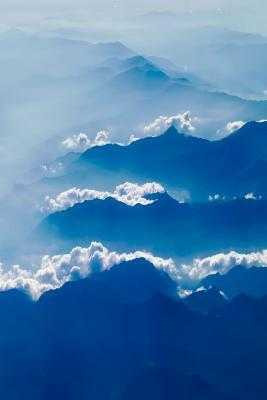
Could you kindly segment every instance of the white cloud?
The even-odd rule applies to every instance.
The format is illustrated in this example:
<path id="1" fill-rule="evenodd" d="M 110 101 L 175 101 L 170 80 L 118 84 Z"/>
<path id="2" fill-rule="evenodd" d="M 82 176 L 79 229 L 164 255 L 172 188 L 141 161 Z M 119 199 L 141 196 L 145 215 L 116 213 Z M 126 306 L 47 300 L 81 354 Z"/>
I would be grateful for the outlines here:
<path id="1" fill-rule="evenodd" d="M 166 259 L 157 257 L 146 251 L 139 251 L 128 253 L 123 253 L 111 252 L 100 243 L 92 242 L 88 248 L 76 247 L 70 253 L 52 256 L 47 255 L 42 258 L 38 268 L 25 269 L 17 265 L 7 269 L 0 263 L 0 290 L 7 290 L 16 288 L 24 290 L 36 301 L 44 292 L 59 288 L 67 282 L 85 278 L 89 276 L 93 273 L 99 273 L 103 271 L 108 270 L 124 261 L 130 261 L 136 259 L 143 258 L 150 262 L 158 269 L 167 273 L 177 284 L 177 294 L 181 297 L 185 297 L 191 294 L 192 290 L 188 286 L 190 281 L 194 285 L 209 275 L 217 273 L 225 274 L 238 265 L 242 265 L 247 268 L 255 267 L 267 267 L 267 250 L 245 254 L 241 254 L 233 251 L 227 254 L 222 253 L 201 259 L 196 257 L 191 263 L 185 264 L 176 264 L 172 258 Z"/>
<path id="2" fill-rule="evenodd" d="M 252 191 L 251 193 L 248 193 L 244 196 L 246 200 L 262 200 L 262 196 L 260 194 L 259 196 L 255 195 Z"/>
<path id="3" fill-rule="evenodd" d="M 101 131 L 96 134 L 95 138 L 92 142 L 86 133 L 80 133 L 66 139 L 62 142 L 62 145 L 71 151 L 82 152 L 83 152 L 92 147 L 97 146 L 102 146 L 110 143 L 109 138 L 110 133 L 107 131 Z"/>
<path id="4" fill-rule="evenodd" d="M 5 270 L 3 264 L 0 264 L 0 290 L 19 289 L 25 290 L 35 301 L 46 291 L 57 289 L 67 282 L 86 278 L 92 273 L 96 273 L 108 270 L 114 266 L 124 261 L 130 261 L 135 259 L 144 258 L 151 263 L 157 268 L 166 272 L 178 280 L 174 262 L 172 259 L 165 259 L 153 256 L 151 253 L 139 251 L 130 253 L 124 253 L 110 252 L 100 243 L 93 242 L 88 248 L 77 247 L 67 254 L 51 256 L 44 256 L 41 261 L 40 265 L 37 269 L 31 270 L 24 269 L 19 266 L 12 266 L 10 270 Z"/>
<path id="5" fill-rule="evenodd" d="M 186 111 L 185 113 L 174 116 L 166 117 L 168 116 L 161 116 L 156 119 L 148 125 L 144 127 L 144 134 L 148 136 L 155 136 L 160 134 L 166 131 L 169 127 L 174 126 L 180 131 L 184 133 L 191 133 L 195 131 L 195 128 L 192 123 L 198 119 L 192 119 L 190 111 Z"/>
<path id="6" fill-rule="evenodd" d="M 223 137 L 229 135 L 243 127 L 243 126 L 247 123 L 241 120 L 240 120 L 238 121 L 234 121 L 228 122 L 224 128 L 217 131 L 217 134 Z"/>
<path id="7" fill-rule="evenodd" d="M 217 201 L 221 201 L 226 199 L 226 197 L 224 196 L 219 195 L 221 194 L 216 194 L 214 195 L 210 195 L 208 198 L 210 202 Z"/>
<path id="8" fill-rule="evenodd" d="M 255 266 L 258 267 L 267 267 L 267 250 L 262 250 L 264 251 L 244 254 L 238 253 L 233 251 L 227 254 L 223 253 L 218 254 L 208 257 L 202 259 L 196 258 L 191 263 L 187 264 L 181 264 L 179 268 L 179 273 L 183 279 L 188 279 L 194 281 L 198 281 L 203 279 L 211 274 L 220 273 L 224 274 L 230 271 L 234 266 L 242 265 L 248 268 Z"/>
<path id="9" fill-rule="evenodd" d="M 137 204 L 147 205 L 154 202 L 143 197 L 149 194 L 162 193 L 166 190 L 161 185 L 155 182 L 147 183 L 140 185 L 127 182 L 116 187 L 114 192 L 104 192 L 95 190 L 87 189 L 72 188 L 59 194 L 55 199 L 48 196 L 45 199 L 45 206 L 41 209 L 44 211 L 51 212 L 55 212 L 64 210 L 75 205 L 75 204 L 90 200 L 98 199 L 103 200 L 109 197 L 111 197 L 128 205 L 133 206 Z"/>
<path id="10" fill-rule="evenodd" d="M 253 192 L 249 193 L 248 193 L 244 196 L 246 200 L 257 200 L 257 198 Z"/>

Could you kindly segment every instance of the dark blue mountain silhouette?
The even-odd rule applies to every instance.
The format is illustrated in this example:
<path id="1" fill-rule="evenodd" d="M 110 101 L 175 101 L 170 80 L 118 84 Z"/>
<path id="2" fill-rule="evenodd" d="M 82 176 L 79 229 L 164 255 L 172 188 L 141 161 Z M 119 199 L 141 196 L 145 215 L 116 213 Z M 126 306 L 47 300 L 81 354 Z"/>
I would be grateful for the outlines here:
<path id="1" fill-rule="evenodd" d="M 122 177 L 127 176 L 158 181 L 168 188 L 179 188 L 189 191 L 193 200 L 207 200 L 208 196 L 218 193 L 229 198 L 242 196 L 253 191 L 256 195 L 266 196 L 267 164 L 267 122 L 249 122 L 241 129 L 222 140 L 213 142 L 178 133 L 173 126 L 164 134 L 159 136 L 141 139 L 127 146 L 111 145 L 89 149 L 73 164 L 65 178 L 71 184 L 77 184 L 88 181 L 93 174 L 99 174 L 99 179 L 104 178 L 105 171 L 112 172 L 116 179 L 116 174 L 120 173 Z M 101 169 L 91 171 L 92 167 Z"/>
<path id="2" fill-rule="evenodd" d="M 144 138 L 134 142 L 127 146 L 109 145 L 91 148 L 81 155 L 80 160 L 83 162 L 93 163 L 113 169 L 117 167 L 122 168 L 127 168 L 131 163 L 133 167 L 138 167 L 137 162 L 147 162 L 164 160 L 176 155 L 181 155 L 198 150 L 208 149 L 211 143 L 207 140 L 198 138 L 180 133 L 177 132 L 176 128 L 172 126 L 162 135 Z"/>
<path id="3" fill-rule="evenodd" d="M 63 398 L 128 400 L 137 396 L 143 399 L 166 399 L 181 398 L 190 400 L 209 399 L 218 400 L 263 399 L 267 396 L 266 381 L 267 374 L 266 361 L 267 297 L 256 299 L 244 294 L 217 308 L 217 298 L 207 314 L 192 311 L 182 302 L 160 294 L 152 294 L 150 285 L 147 286 L 146 302 L 132 302 L 133 289 L 138 287 L 138 283 L 130 281 L 141 278 L 142 265 L 146 282 L 148 270 L 153 277 L 152 269 L 145 266 L 143 260 L 136 260 L 140 265 L 137 275 L 132 273 L 133 263 L 129 265 L 130 277 L 126 279 L 127 264 L 116 267 L 114 274 L 105 273 L 102 282 L 95 277 L 65 284 L 61 289 L 47 292 L 35 304 L 19 292 L 13 290 L 0 294 L 1 331 L 0 338 L 0 395 L 6 399 L 49 398 L 53 399 Z M 114 284 L 116 277 L 122 285 Z M 157 272 L 159 279 L 166 279 Z M 145 294 L 145 285 L 141 290 Z M 128 296 L 129 287 L 132 294 Z"/>
<path id="4" fill-rule="evenodd" d="M 232 298 L 242 293 L 245 293 L 251 296 L 256 297 L 261 297 L 267 294 L 267 269 L 259 267 L 246 268 L 242 266 L 237 266 L 224 275 L 219 274 L 211 275 L 206 278 L 201 282 L 201 286 L 207 288 L 215 286 L 225 294 L 228 298 Z"/>
<path id="5" fill-rule="evenodd" d="M 216 202 L 185 204 L 180 203 L 166 194 L 158 194 L 158 200 L 149 205 L 137 205 L 132 207 L 113 199 L 86 201 L 64 211 L 50 215 L 42 222 L 34 234 L 42 238 L 43 243 L 59 245 L 65 243 L 71 248 L 77 245 L 83 245 L 87 246 L 89 242 L 97 240 L 107 244 L 116 243 L 116 247 L 124 250 L 144 248 L 158 254 L 167 256 L 203 254 L 232 250 L 241 251 L 249 251 L 265 248 L 265 238 L 267 234 L 267 200 L 252 200 L 240 199 L 228 202 Z M 56 251 L 62 251 L 61 247 L 56 247 Z"/>
<path id="6" fill-rule="evenodd" d="M 173 371 L 166 369 L 151 369 L 143 372 L 143 374 L 140 373 L 128 386 L 123 394 L 120 398 L 120 400 L 132 400 L 136 399 L 147 400 L 158 400 L 162 399 L 171 400 L 175 398 L 179 399 L 190 400 L 238 400 L 237 397 L 232 396 L 221 393 L 218 392 L 216 388 L 208 383 L 198 376 L 188 374 L 188 375 L 179 374 Z"/>
<path id="7" fill-rule="evenodd" d="M 189 296 L 184 299 L 183 302 L 186 306 L 192 310 L 204 313 L 208 313 L 223 306 L 227 301 L 226 299 L 220 292 L 217 288 L 213 286 L 212 288 L 206 290 L 202 290 L 195 292 Z"/>
<path id="8" fill-rule="evenodd" d="M 172 297 L 177 297 L 177 285 L 166 273 L 158 271 L 153 267 L 153 265 L 144 259 L 140 259 L 127 262 L 124 262 L 108 271 L 106 271 L 100 274 L 96 274 L 94 278 L 120 293 L 129 301 L 134 302 L 142 302 L 149 299 L 155 294 L 160 293 Z"/>

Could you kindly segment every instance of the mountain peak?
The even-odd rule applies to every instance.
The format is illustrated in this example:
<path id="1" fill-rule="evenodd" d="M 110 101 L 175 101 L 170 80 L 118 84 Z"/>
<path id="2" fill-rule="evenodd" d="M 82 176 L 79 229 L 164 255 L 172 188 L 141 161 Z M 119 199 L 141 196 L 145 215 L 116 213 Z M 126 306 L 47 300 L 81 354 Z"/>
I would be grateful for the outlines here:
<path id="1" fill-rule="evenodd" d="M 172 125 L 160 136 L 168 136 L 170 137 L 175 136 L 180 134 L 174 125 Z"/>

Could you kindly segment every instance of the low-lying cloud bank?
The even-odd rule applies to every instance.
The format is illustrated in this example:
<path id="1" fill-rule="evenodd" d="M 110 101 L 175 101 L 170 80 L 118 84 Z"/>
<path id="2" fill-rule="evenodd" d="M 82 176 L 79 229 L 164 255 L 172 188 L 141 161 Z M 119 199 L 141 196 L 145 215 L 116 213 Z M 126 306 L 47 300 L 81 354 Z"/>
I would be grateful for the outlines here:
<path id="1" fill-rule="evenodd" d="M 8 270 L 4 268 L 3 264 L 0 264 L 0 290 L 18 289 L 26 291 L 34 300 L 38 300 L 41 295 L 47 291 L 56 289 L 68 282 L 86 278 L 93 273 L 98 273 L 107 270 L 124 261 L 130 261 L 136 259 L 143 258 L 150 262 L 157 268 L 165 271 L 172 276 L 176 275 L 175 262 L 171 259 L 165 259 L 153 256 L 151 253 L 139 251 L 131 253 L 125 253 L 109 252 L 107 248 L 100 243 L 93 242 L 88 248 L 77 247 L 67 254 L 51 256 L 44 256 L 39 267 L 32 270 L 26 270 L 17 265 Z"/>
<path id="2" fill-rule="evenodd" d="M 267 249 L 262 251 L 244 254 L 233 251 L 228 253 L 221 253 L 208 257 L 202 259 L 198 258 L 194 259 L 192 263 L 184 264 L 180 265 L 179 269 L 179 273 L 182 278 L 186 278 L 192 281 L 199 281 L 203 279 L 209 275 L 217 273 L 225 274 L 235 267 L 241 265 L 247 268 L 256 267 L 267 267 Z"/>
<path id="3" fill-rule="evenodd" d="M 64 140 L 62 143 L 63 146 L 70 151 L 81 152 L 83 152 L 87 150 L 92 147 L 98 146 L 102 146 L 110 143 L 109 137 L 110 135 L 111 134 L 107 131 L 101 131 L 96 134 L 95 140 L 91 140 L 86 133 L 80 133 L 76 135 L 74 135 Z"/>
<path id="4" fill-rule="evenodd" d="M 177 292 L 183 297 L 191 293 L 187 285 L 191 281 L 192 287 L 209 275 L 216 273 L 224 274 L 228 272 L 237 265 L 242 265 L 248 268 L 255 267 L 267 267 L 267 250 L 245 254 L 241 254 L 233 251 L 227 254 L 222 253 L 201 259 L 195 259 L 191 262 L 187 264 L 176 264 L 172 258 L 166 259 L 157 257 L 146 251 L 139 251 L 128 253 L 119 253 L 115 251 L 111 252 L 100 243 L 92 242 L 88 248 L 76 247 L 70 253 L 52 256 L 47 255 L 42 258 L 38 268 L 25 269 L 17 265 L 13 266 L 9 269 L 5 268 L 3 264 L 0 264 L 0 290 L 18 289 L 26 291 L 34 300 L 38 300 L 41 295 L 47 291 L 59 288 L 67 282 L 83 279 L 90 276 L 93 273 L 99 273 L 123 262 L 143 258 L 150 262 L 158 269 L 167 273 L 177 284 Z"/>
<path id="5" fill-rule="evenodd" d="M 146 183 L 142 185 L 127 182 L 116 187 L 113 193 L 111 192 L 106 192 L 89 189 L 72 188 L 59 194 L 55 199 L 48 196 L 45 199 L 45 205 L 43 208 L 44 211 L 51 213 L 64 210 L 73 206 L 76 204 L 81 203 L 85 201 L 98 199 L 103 200 L 109 197 L 111 197 L 128 205 L 133 206 L 137 204 L 147 205 L 152 203 L 153 201 L 145 198 L 146 195 L 158 193 L 162 193 L 166 190 L 161 185 L 155 182 Z"/>

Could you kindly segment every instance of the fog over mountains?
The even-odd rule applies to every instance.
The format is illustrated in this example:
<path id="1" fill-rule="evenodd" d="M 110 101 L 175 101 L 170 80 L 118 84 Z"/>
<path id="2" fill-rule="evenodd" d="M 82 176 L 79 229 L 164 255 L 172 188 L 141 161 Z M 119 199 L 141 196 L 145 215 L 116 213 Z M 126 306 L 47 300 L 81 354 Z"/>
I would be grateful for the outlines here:
<path id="1" fill-rule="evenodd" d="M 13 169 L 9 168 L 9 174 L 3 181 L 3 185 L 22 177 L 19 171 L 28 170 L 33 163 L 36 167 L 40 161 L 45 163 L 51 147 L 56 151 L 49 156 L 51 161 L 61 149 L 57 141 L 80 131 L 92 131 L 107 130 L 111 131 L 113 139 L 126 142 L 131 134 L 140 135 L 149 124 L 160 116 L 170 117 L 190 111 L 193 125 L 198 136 L 213 138 L 220 137 L 221 133 L 215 133 L 223 128 L 230 121 L 244 121 L 265 119 L 267 103 L 263 101 L 247 100 L 219 91 L 208 82 L 197 77 L 193 70 L 188 72 L 165 61 L 153 61 L 119 42 L 94 44 L 79 40 L 72 40 L 68 38 L 48 37 L 19 30 L 9 30 L 0 34 L 0 60 L 3 66 L 2 72 L 1 95 L 1 129 L 6 132 L 1 141 L 1 162 L 4 166 L 8 165 L 10 152 L 16 146 L 17 150 L 13 157 Z M 30 54 L 36 54 L 33 61 Z"/>
<path id="2" fill-rule="evenodd" d="M 266 400 L 267 312 L 267 97 L 266 59 L 267 32 L 263 22 L 266 5 L 244 1 L 213 1 L 147 2 L 78 1 L 75 5 L 68 1 L 25 1 L 22 7 L 16 0 L 0 5 L 0 227 L 0 397 L 6 400 L 78 399 L 83 400 Z"/>

